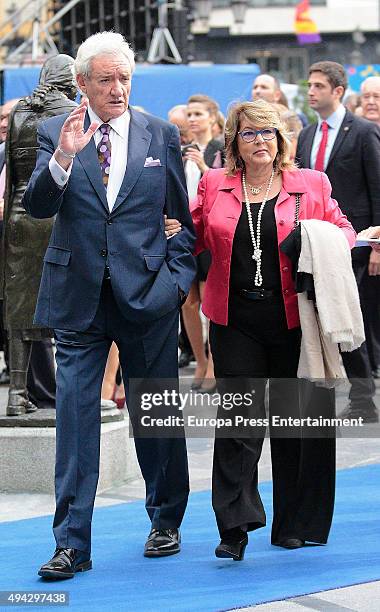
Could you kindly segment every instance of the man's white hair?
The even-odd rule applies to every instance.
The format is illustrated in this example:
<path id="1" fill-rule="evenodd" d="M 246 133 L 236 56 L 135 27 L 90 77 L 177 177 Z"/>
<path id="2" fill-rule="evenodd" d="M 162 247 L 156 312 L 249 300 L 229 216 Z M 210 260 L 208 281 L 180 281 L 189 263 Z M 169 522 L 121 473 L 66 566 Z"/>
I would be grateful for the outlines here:
<path id="1" fill-rule="evenodd" d="M 134 53 L 129 44 L 121 34 L 110 31 L 106 31 L 97 33 L 89 37 L 79 46 L 74 63 L 73 70 L 75 78 L 79 74 L 89 77 L 91 70 L 91 62 L 96 56 L 107 54 L 123 54 L 129 62 L 132 74 L 135 68 Z"/>

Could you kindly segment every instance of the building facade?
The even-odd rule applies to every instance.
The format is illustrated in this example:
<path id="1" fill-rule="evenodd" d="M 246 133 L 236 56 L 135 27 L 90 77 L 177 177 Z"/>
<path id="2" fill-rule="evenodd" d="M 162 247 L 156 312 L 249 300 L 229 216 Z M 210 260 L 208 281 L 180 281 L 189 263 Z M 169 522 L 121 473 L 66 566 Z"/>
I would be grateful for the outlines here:
<path id="1" fill-rule="evenodd" d="M 310 0 L 310 13 L 320 32 L 322 40 L 319 44 L 299 45 L 294 32 L 295 7 L 300 0 L 171 0 L 163 3 L 168 6 L 167 23 L 183 62 L 258 64 L 263 72 L 269 72 L 285 82 L 296 83 L 307 75 L 307 68 L 314 61 L 326 59 L 335 60 L 344 64 L 380 64 L 380 0 Z M 142 62 L 147 61 L 153 33 L 159 22 L 159 5 L 163 0 L 51 0 L 31 1 L 29 5 L 23 0 L 1 0 L 0 5 L 0 40 L 17 21 L 25 21 L 0 50 L 3 60 L 31 34 L 33 17 L 39 6 L 41 18 L 47 20 L 59 15 L 59 20 L 48 29 L 59 51 L 74 55 L 80 43 L 91 34 L 103 30 L 112 30 L 123 33 L 136 51 L 136 60 Z M 26 6 L 24 12 L 1 29 L 1 22 L 21 6 Z"/>
<path id="2" fill-rule="evenodd" d="M 213 0 L 208 3 L 211 9 L 208 18 L 198 16 L 191 27 L 194 37 L 195 59 L 199 61 L 211 61 L 215 63 L 258 63 L 263 71 L 276 75 L 282 81 L 295 83 L 306 76 L 308 65 L 319 60 L 333 60 L 345 64 L 357 64 L 380 63 L 380 0 L 310 0 L 310 13 L 318 28 L 322 38 L 321 43 L 302 46 L 298 44 L 294 31 L 295 7 L 300 0 L 248 0 L 239 3 L 228 0 Z M 233 4 L 246 5 L 243 23 L 234 19 Z M 199 9 L 204 2 L 195 0 L 192 4 Z"/>

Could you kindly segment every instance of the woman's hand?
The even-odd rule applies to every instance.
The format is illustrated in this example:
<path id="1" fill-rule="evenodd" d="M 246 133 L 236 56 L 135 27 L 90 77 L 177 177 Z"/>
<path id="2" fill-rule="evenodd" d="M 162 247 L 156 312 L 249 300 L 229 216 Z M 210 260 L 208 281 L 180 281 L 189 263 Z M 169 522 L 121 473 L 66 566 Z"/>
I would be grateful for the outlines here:
<path id="1" fill-rule="evenodd" d="M 181 223 L 176 219 L 168 219 L 166 214 L 165 216 L 164 214 L 165 224 L 165 234 L 167 238 L 171 237 L 175 235 L 181 231 Z"/>
<path id="2" fill-rule="evenodd" d="M 195 148 L 189 146 L 186 151 L 186 155 L 185 153 L 184 158 L 185 160 L 189 160 L 194 161 L 203 175 L 209 168 L 205 163 L 202 152 Z"/>

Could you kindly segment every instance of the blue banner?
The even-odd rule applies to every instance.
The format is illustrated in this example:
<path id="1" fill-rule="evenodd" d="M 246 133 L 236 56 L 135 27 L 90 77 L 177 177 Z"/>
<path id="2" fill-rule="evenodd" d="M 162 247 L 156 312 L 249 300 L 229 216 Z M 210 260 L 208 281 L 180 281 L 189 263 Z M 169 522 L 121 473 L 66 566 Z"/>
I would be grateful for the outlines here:
<path id="1" fill-rule="evenodd" d="M 351 89 L 356 92 L 359 92 L 361 84 L 365 79 L 371 76 L 380 76 L 380 64 L 368 64 L 366 65 L 346 65 L 345 68 L 347 72 L 350 90 Z"/>
<path id="2" fill-rule="evenodd" d="M 255 64 L 227 64 L 223 65 L 192 66 L 184 65 L 137 65 L 133 78 L 132 85 L 131 104 L 141 106 L 148 112 L 166 119 L 168 110 L 176 104 L 185 103 L 190 95 L 200 93 L 209 95 L 219 103 L 222 112 L 226 113 L 228 107 L 231 102 L 239 100 L 250 100 L 253 81 L 260 72 L 259 67 Z M 4 101 L 17 97 L 29 95 L 38 83 L 40 68 L 16 68 L 4 70 Z"/>

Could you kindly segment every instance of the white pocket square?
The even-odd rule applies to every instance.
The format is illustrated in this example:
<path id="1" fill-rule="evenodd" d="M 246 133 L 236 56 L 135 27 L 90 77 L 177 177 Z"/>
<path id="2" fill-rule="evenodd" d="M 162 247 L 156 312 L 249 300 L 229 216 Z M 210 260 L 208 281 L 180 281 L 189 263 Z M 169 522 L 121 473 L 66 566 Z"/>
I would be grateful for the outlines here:
<path id="1" fill-rule="evenodd" d="M 161 166 L 161 164 L 160 159 L 154 159 L 151 157 L 147 157 L 144 164 L 144 167 L 150 167 Z"/>

